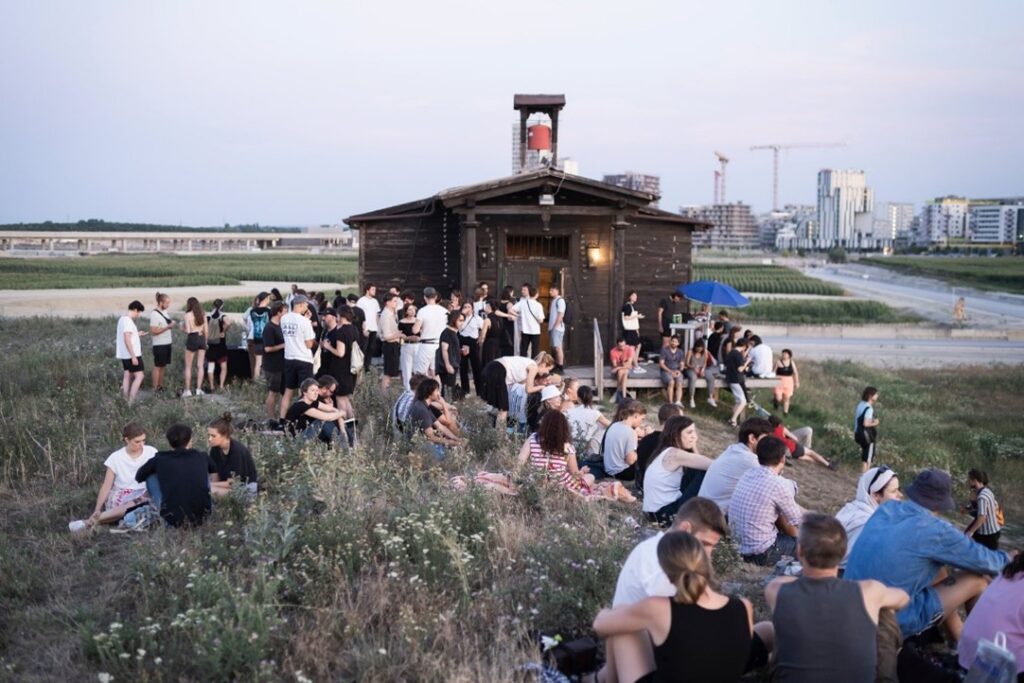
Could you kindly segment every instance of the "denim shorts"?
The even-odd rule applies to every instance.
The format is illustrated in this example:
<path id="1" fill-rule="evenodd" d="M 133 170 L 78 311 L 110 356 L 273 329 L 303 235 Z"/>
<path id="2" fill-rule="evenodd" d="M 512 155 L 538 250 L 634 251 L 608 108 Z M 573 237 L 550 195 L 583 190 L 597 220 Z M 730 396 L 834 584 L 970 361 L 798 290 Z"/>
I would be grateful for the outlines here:
<path id="1" fill-rule="evenodd" d="M 549 333 L 550 343 L 551 347 L 556 348 L 560 348 L 563 346 L 564 330 L 550 330 Z"/>
<path id="2" fill-rule="evenodd" d="M 909 604 L 897 613 L 897 619 L 904 638 L 910 637 L 921 633 L 940 621 L 944 614 L 942 604 L 937 591 L 931 587 L 926 587 L 925 589 L 913 595 Z"/>

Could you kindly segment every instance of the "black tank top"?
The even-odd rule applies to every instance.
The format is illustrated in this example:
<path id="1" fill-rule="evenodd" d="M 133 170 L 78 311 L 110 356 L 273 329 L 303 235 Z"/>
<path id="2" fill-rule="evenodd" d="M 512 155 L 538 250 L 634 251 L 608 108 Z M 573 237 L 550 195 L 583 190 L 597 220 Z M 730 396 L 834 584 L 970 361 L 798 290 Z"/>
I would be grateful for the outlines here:
<path id="1" fill-rule="evenodd" d="M 503 333 L 503 322 L 501 318 L 492 312 L 488 317 L 490 324 L 486 336 L 488 340 L 500 341 Z"/>
<path id="2" fill-rule="evenodd" d="M 399 322 L 398 326 L 401 333 L 406 336 L 414 336 L 413 327 L 414 329 L 415 322 Z"/>
<path id="3" fill-rule="evenodd" d="M 773 617 L 775 627 L 777 666 L 777 681 L 789 683 L 817 683 L 824 680 L 830 683 L 869 683 L 875 680 L 877 627 L 867 614 L 860 586 L 857 582 L 835 578 L 815 579 L 801 578 L 780 588 Z"/>
<path id="4" fill-rule="evenodd" d="M 780 377 L 787 376 L 792 376 L 794 375 L 792 363 L 788 366 L 779 364 L 776 370 L 776 375 Z"/>
<path id="5" fill-rule="evenodd" d="M 669 633 L 664 643 L 654 648 L 656 666 L 655 681 L 666 683 L 687 680 L 715 683 L 733 683 L 742 677 L 750 652 L 752 641 L 747 610 L 742 600 L 730 597 L 728 603 L 718 610 L 711 610 L 695 605 L 687 605 L 671 600 L 671 624 Z"/>

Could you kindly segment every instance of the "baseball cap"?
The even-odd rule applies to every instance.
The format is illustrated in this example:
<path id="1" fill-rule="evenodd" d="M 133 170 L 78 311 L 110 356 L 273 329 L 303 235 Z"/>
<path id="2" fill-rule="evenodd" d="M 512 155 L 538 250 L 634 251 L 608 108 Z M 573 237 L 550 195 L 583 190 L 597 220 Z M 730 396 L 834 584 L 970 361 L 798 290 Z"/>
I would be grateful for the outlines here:
<path id="1" fill-rule="evenodd" d="M 427 286 L 429 287 L 424 288 L 423 293 L 424 298 L 437 297 L 437 291 L 435 288 Z"/>
<path id="2" fill-rule="evenodd" d="M 561 396 L 561 390 L 557 387 L 549 385 L 543 388 L 541 394 L 541 402 L 546 401 Z"/>
<path id="3" fill-rule="evenodd" d="M 920 472 L 914 480 L 905 490 L 906 496 L 918 504 L 931 511 L 938 512 L 952 511 L 956 507 L 951 495 L 952 481 L 950 475 L 944 471 L 933 467 Z"/>

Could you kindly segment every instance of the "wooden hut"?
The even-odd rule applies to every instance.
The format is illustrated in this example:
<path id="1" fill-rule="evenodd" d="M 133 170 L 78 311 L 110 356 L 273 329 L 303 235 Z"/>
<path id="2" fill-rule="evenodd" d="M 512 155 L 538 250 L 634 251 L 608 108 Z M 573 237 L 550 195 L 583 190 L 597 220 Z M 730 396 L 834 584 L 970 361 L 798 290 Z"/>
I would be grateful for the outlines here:
<path id="1" fill-rule="evenodd" d="M 573 324 L 565 340 L 566 364 L 588 363 L 593 360 L 594 320 L 598 321 L 606 349 L 618 332 L 619 313 L 627 291 L 636 290 L 646 319 L 641 323 L 641 336 L 657 339 L 656 310 L 658 301 L 691 277 L 692 232 L 708 224 L 653 207 L 657 197 L 545 167 L 505 178 L 445 190 L 427 198 L 349 217 L 344 221 L 359 232 L 359 276 L 362 283 L 418 289 L 432 285 L 444 293 L 458 288 L 469 296 L 478 281 L 487 281 L 495 295 L 506 285 L 536 284 L 547 311 L 549 286 L 557 282 L 572 312 Z"/>

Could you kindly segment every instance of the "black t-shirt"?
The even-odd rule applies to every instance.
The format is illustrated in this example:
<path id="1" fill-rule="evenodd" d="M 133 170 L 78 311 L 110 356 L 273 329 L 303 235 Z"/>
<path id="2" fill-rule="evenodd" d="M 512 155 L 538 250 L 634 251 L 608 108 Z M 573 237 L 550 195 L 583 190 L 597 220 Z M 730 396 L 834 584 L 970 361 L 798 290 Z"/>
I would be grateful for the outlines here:
<path id="1" fill-rule="evenodd" d="M 738 349 L 733 349 L 726 357 L 724 362 L 725 368 L 726 382 L 730 384 L 739 384 L 744 383 L 743 374 L 739 369 L 746 361 L 743 352 Z"/>
<path id="2" fill-rule="evenodd" d="M 676 312 L 676 303 L 670 296 L 659 300 L 659 308 L 663 309 L 662 314 L 662 331 L 666 332 L 670 331 L 670 326 L 673 322 L 673 316 Z"/>
<path id="3" fill-rule="evenodd" d="M 328 335 L 332 345 L 336 346 L 341 342 L 345 347 L 345 355 L 340 358 L 328 352 L 330 374 L 340 381 L 346 374 L 351 374 L 352 348 L 359 343 L 358 332 L 354 323 L 336 326 Z"/>
<path id="4" fill-rule="evenodd" d="M 355 331 L 360 344 L 361 345 L 365 344 L 364 339 L 363 331 L 366 320 L 365 310 L 354 304 L 349 304 L 349 308 L 353 315 L 352 325 L 355 327 Z"/>
<path id="5" fill-rule="evenodd" d="M 719 351 L 723 336 L 721 333 L 716 332 L 712 332 L 709 336 L 706 343 L 706 347 L 709 353 L 717 360 L 719 360 Z"/>
<path id="6" fill-rule="evenodd" d="M 234 477 L 245 483 L 258 483 L 258 479 L 256 467 L 250 451 L 246 446 L 235 439 L 231 439 L 229 448 L 226 454 L 219 448 L 211 448 L 209 454 L 216 467 L 217 473 L 221 481 L 226 481 Z"/>
<path id="7" fill-rule="evenodd" d="M 209 475 L 217 470 L 215 463 L 208 455 L 195 449 L 176 449 L 169 451 L 161 451 L 140 467 L 136 474 L 136 480 L 143 483 L 151 474 L 156 474 L 162 497 L 160 515 L 169 525 L 177 527 L 185 524 L 200 525 L 212 509 Z"/>
<path id="8" fill-rule="evenodd" d="M 305 430 L 315 418 L 310 417 L 304 414 L 315 406 L 300 399 L 292 404 L 288 409 L 286 413 L 285 420 L 290 430 L 294 434 L 299 433 Z"/>
<path id="9" fill-rule="evenodd" d="M 256 342 L 261 342 L 265 329 L 270 317 L 269 308 L 265 307 L 253 307 L 250 312 L 250 319 L 252 326 L 252 339 Z"/>
<path id="10" fill-rule="evenodd" d="M 447 327 L 442 332 L 439 338 L 439 344 L 436 353 L 436 366 L 435 371 L 439 373 L 446 373 L 447 371 L 442 356 L 441 343 L 448 343 L 448 361 L 454 370 L 458 371 L 461 362 L 460 343 L 457 332 Z"/>
<path id="11" fill-rule="evenodd" d="M 418 431 L 422 433 L 428 428 L 432 427 L 437 418 L 428 406 L 423 401 L 413 401 L 408 416 L 404 423 L 409 432 Z"/>
<path id="12" fill-rule="evenodd" d="M 263 343 L 265 347 L 281 345 L 285 343 L 282 329 L 280 325 L 271 321 L 267 323 L 263 331 Z M 263 366 L 268 372 L 282 372 L 284 367 L 284 348 L 282 347 L 276 351 L 264 353 Z"/>

